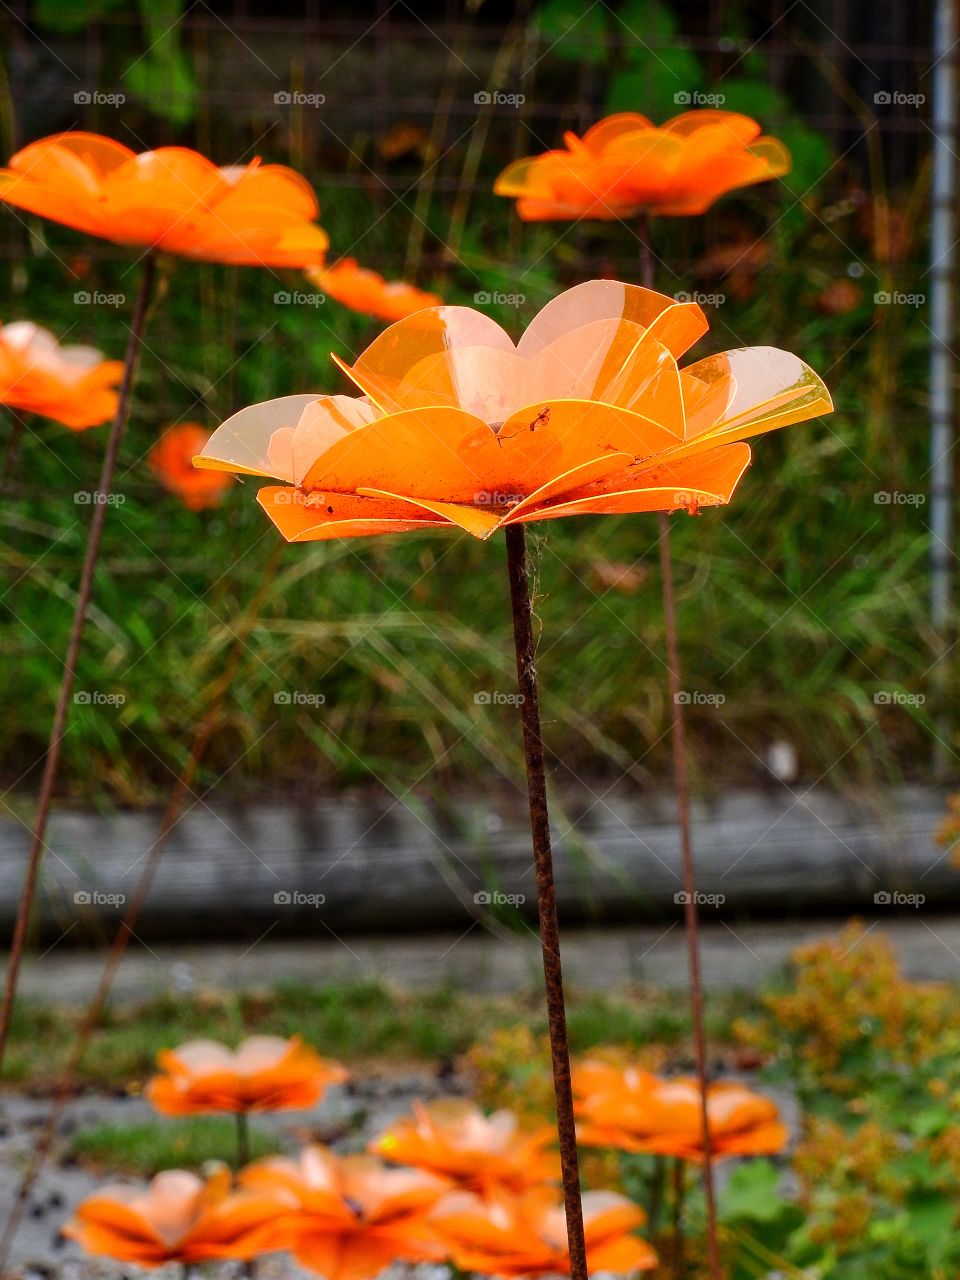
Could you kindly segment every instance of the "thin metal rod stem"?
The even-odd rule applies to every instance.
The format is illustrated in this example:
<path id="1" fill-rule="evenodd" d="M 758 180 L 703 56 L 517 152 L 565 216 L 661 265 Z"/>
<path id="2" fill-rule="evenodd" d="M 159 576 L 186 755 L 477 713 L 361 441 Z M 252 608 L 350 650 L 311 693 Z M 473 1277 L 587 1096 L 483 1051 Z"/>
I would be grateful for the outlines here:
<path id="1" fill-rule="evenodd" d="M 536 878 L 540 931 L 565 1210 L 572 1280 L 588 1280 L 568 1038 L 563 988 L 559 932 L 539 709 L 535 651 L 524 532 L 521 524 L 506 527 L 507 565 L 516 653 L 523 741 Z"/>
<path id="2" fill-rule="evenodd" d="M 132 392 L 148 304 L 155 274 L 155 259 L 150 255 L 144 259 L 129 337 L 117 407 L 108 437 L 92 513 L 85 554 L 60 686 L 43 769 L 37 811 L 8 962 L 6 981 L 0 1013 L 0 1074 L 8 1039 L 23 953 L 45 844 L 45 835 L 59 770 L 63 737 L 65 733 L 78 660 L 86 624 L 107 510 L 119 449 L 131 406 Z"/>

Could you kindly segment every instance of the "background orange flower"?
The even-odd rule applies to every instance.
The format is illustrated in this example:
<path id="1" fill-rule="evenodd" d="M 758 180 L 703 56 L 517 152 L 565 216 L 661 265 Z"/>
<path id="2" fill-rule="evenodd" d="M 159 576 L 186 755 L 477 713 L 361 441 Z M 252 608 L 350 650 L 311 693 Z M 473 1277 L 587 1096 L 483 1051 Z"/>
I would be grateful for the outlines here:
<path id="1" fill-rule="evenodd" d="M 211 433 L 197 423 L 188 422 L 167 428 L 149 453 L 149 464 L 162 485 L 180 498 L 189 509 L 197 511 L 217 506 L 227 488 L 231 487 L 231 479 L 222 473 L 199 470 L 192 465 L 193 456 L 203 448 Z"/>
<path id="2" fill-rule="evenodd" d="M 167 1262 L 193 1263 L 209 1259 L 248 1259 L 278 1247 L 276 1225 L 286 1206 L 277 1193 L 260 1190 L 231 1191 L 230 1173 L 222 1171 L 205 1182 L 190 1172 L 174 1169 L 156 1175 L 146 1190 L 124 1185 L 106 1186 L 83 1201 L 62 1231 L 88 1252 L 151 1268 Z"/>
<path id="3" fill-rule="evenodd" d="M 518 1193 L 531 1186 L 559 1180 L 560 1170 L 556 1153 L 550 1149 L 556 1140 L 551 1126 L 525 1134 L 519 1130 L 516 1115 L 503 1109 L 487 1117 L 474 1103 L 461 1099 L 444 1099 L 425 1105 L 415 1102 L 412 1116 L 401 1118 L 371 1143 L 369 1149 L 393 1162 L 422 1168 L 452 1180 L 465 1189 L 484 1195 L 496 1187 Z"/>
<path id="4" fill-rule="evenodd" d="M 316 1103 L 330 1084 L 344 1081 L 348 1073 L 340 1063 L 323 1058 L 297 1037 L 286 1040 L 278 1037 L 260 1036 L 245 1039 L 235 1051 L 214 1041 L 198 1040 L 158 1053 L 158 1064 L 165 1073 L 151 1079 L 144 1093 L 157 1110 L 172 1115 L 217 1111 L 242 1112 L 305 1108 Z"/>
<path id="5" fill-rule="evenodd" d="M 328 245 L 327 235 L 315 222 L 320 210 L 310 185 L 290 167 L 252 163 L 219 168 L 199 153 L 183 147 L 167 147 L 138 154 L 109 137 L 78 131 L 50 135 L 19 150 L 0 173 L 0 201 L 120 244 L 141 246 L 197 259 L 243 265 L 303 267 L 321 262 Z"/>
<path id="6" fill-rule="evenodd" d="M 104 360 L 100 352 L 89 346 L 59 344 L 53 334 L 29 321 L 18 321 L 0 327 L 0 403 L 15 409 L 49 418 L 75 430 L 81 430 L 104 423 L 115 415 L 117 404 L 117 386 L 122 374 L 122 362 Z"/>
<path id="7" fill-rule="evenodd" d="M 582 139 L 569 132 L 564 135 L 565 148 L 513 161 L 496 180 L 494 193 L 517 199 L 519 216 L 526 220 L 598 219 L 610 220 L 630 217 L 645 211 L 669 216 L 701 214 L 718 198 L 732 189 L 776 178 L 790 171 L 790 155 L 781 142 L 761 135 L 761 127 L 747 116 L 718 110 L 706 109 L 686 112 L 657 127 L 636 112 L 611 115 L 591 127 Z"/>
<path id="8" fill-rule="evenodd" d="M 339 1157 L 325 1147 L 312 1146 L 303 1150 L 298 1160 L 276 1157 L 254 1163 L 242 1172 L 241 1185 L 270 1194 L 275 1193 L 294 1205 L 277 1226 L 298 1262 L 332 1280 L 371 1280 L 393 1261 L 441 1260 L 446 1252 L 427 1220 L 427 1215 L 450 1184 L 423 1171 L 388 1167 L 374 1157 L 358 1155 Z"/>
<path id="9" fill-rule="evenodd" d="M 345 258 L 328 267 L 309 268 L 306 273 L 311 282 L 337 301 L 355 311 L 389 321 L 395 321 L 424 308 L 441 305 L 443 300 L 437 295 L 420 290 L 403 281 L 388 281 L 374 271 L 360 267 L 354 258 Z"/>
<path id="10" fill-rule="evenodd" d="M 570 1273 L 570 1262 L 564 1211 L 552 1191 L 540 1188 L 515 1197 L 499 1193 L 489 1201 L 468 1193 L 451 1194 L 438 1205 L 431 1219 L 449 1249 L 453 1261 L 464 1271 L 508 1277 Z M 621 1273 L 653 1269 L 657 1264 L 657 1255 L 651 1246 L 633 1233 L 646 1220 L 643 1211 L 625 1197 L 609 1192 L 586 1192 L 582 1198 L 587 1260 L 590 1271 Z"/>

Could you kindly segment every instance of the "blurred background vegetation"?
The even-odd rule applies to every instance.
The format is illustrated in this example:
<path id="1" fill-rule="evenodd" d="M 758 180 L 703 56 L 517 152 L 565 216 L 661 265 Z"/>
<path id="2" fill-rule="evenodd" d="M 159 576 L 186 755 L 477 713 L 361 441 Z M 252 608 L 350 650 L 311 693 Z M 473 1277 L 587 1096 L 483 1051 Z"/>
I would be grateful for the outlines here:
<path id="1" fill-rule="evenodd" d="M 924 505 L 877 503 L 881 492 L 924 493 L 927 484 L 926 305 L 877 305 L 877 293 L 926 294 L 925 202 L 930 181 L 928 107 L 883 99 L 930 93 L 927 6 L 874 11 L 839 3 L 779 7 L 631 0 L 620 5 L 534 4 L 189 5 L 186 1 L 38 0 L 0 13 L 3 154 L 45 133 L 76 127 L 106 132 L 135 148 L 182 142 L 228 164 L 258 156 L 298 166 L 318 191 L 332 252 L 471 305 L 479 291 L 523 298 L 490 309 L 515 334 L 557 290 L 596 275 L 637 280 L 637 240 L 629 225 L 524 225 L 490 187 L 509 159 L 548 148 L 611 110 L 641 110 L 659 122 L 712 94 L 787 141 L 795 161 L 789 178 L 723 199 L 706 218 L 653 224 L 661 289 L 706 295 L 712 330 L 696 354 L 761 342 L 797 351 L 826 378 L 837 413 L 762 441 L 733 507 L 673 522 L 686 686 L 725 699 L 689 709 L 699 786 L 762 781 L 774 745 L 788 744 L 800 779 L 854 787 L 927 774 L 935 717 L 948 711 L 956 690 L 929 677 L 938 646 L 926 621 L 927 533 Z M 356 354 L 380 328 L 329 300 L 318 306 L 276 304 L 277 292 L 312 289 L 295 274 L 173 263 L 154 311 L 120 472 L 77 687 L 124 695 L 123 706 L 75 706 L 65 748 L 70 794 L 89 804 L 146 804 L 166 792 L 256 593 L 258 618 L 246 638 L 202 778 L 237 793 L 272 794 L 294 785 L 476 786 L 518 776 L 514 708 L 475 704 L 475 693 L 514 687 L 502 547 L 448 534 L 282 547 L 244 484 L 214 512 L 192 514 L 158 488 L 144 458 L 165 425 L 191 419 L 212 427 L 242 405 L 286 393 L 345 389 L 328 353 Z M 646 782 L 670 770 L 656 522 L 644 516 L 556 522 L 534 533 L 544 710 L 554 776 Z M 50 723 L 89 513 L 72 495 L 95 487 L 104 430 L 76 434 L 35 423 L 0 511 L 4 584 L 0 597 L 0 746 L 3 782 L 32 788 Z M 125 252 L 44 222 L 1 213 L 2 311 L 121 356 L 135 278 Z M 127 294 L 126 307 L 76 305 L 79 290 Z M 321 708 L 275 704 L 282 689 L 324 694 Z M 917 705 L 877 704 L 876 693 L 922 693 Z M 95 92 L 125 96 L 120 107 L 90 100 Z M 524 102 L 477 102 L 495 90 Z"/>

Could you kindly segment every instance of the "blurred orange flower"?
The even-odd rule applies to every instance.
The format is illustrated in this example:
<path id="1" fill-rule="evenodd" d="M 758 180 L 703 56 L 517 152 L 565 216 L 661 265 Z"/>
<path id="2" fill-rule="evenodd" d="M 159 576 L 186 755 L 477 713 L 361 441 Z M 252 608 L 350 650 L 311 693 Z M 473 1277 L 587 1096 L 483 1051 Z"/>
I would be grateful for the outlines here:
<path id="1" fill-rule="evenodd" d="M 146 1189 L 123 1185 L 106 1186 L 84 1200 L 62 1232 L 89 1252 L 146 1267 L 155 1267 L 168 1262 L 193 1263 L 209 1259 L 248 1259 L 281 1246 L 275 1243 L 277 1219 L 287 1207 L 276 1195 L 259 1190 L 231 1190 L 230 1173 L 224 1170 L 206 1181 L 187 1171 L 171 1170 L 156 1175 Z"/>
<path id="2" fill-rule="evenodd" d="M 457 1267 L 463 1271 L 507 1277 L 570 1274 L 570 1265 L 564 1209 L 550 1190 L 539 1187 L 517 1198 L 499 1192 L 488 1201 L 466 1192 L 452 1194 L 439 1203 L 431 1219 Z M 632 1233 L 646 1220 L 643 1211 L 625 1197 L 609 1192 L 595 1191 L 582 1194 L 587 1261 L 590 1272 L 623 1273 L 651 1269 L 657 1266 L 657 1254 L 647 1242 Z"/>
<path id="3" fill-rule="evenodd" d="M 418 1167 L 450 1179 L 462 1188 L 484 1195 L 498 1188 L 518 1193 L 532 1186 L 559 1180 L 560 1170 L 557 1155 L 548 1149 L 556 1138 L 550 1126 L 527 1134 L 520 1133 L 516 1116 L 507 1110 L 498 1111 L 488 1117 L 473 1102 L 457 1099 L 445 1099 L 426 1105 L 414 1103 L 414 1115 L 399 1120 L 372 1142 L 369 1149 L 393 1162 Z"/>
<path id="4" fill-rule="evenodd" d="M 702 214 L 717 198 L 734 189 L 782 176 L 790 170 L 790 154 L 779 140 L 761 135 L 761 127 L 746 115 L 707 109 L 685 112 L 657 127 L 636 112 L 611 115 L 591 127 L 581 139 L 571 132 L 564 134 L 565 148 L 514 161 L 498 176 L 494 192 L 518 200 L 517 211 L 524 220 L 598 219 L 611 220 L 630 217 L 642 212 L 673 216 Z"/>
<path id="5" fill-rule="evenodd" d="M 256 159 L 247 164 L 219 168 L 196 151 L 174 146 L 138 154 L 109 137 L 77 131 L 52 135 L 20 149 L 0 173 L 0 201 L 116 243 L 148 248 L 203 260 L 240 265 L 303 267 L 321 262 L 329 243 L 325 232 L 314 222 L 320 211 L 312 189 L 300 175 L 285 166 L 263 165 Z"/>
<path id="6" fill-rule="evenodd" d="M 577 1065 L 573 1077 L 579 1139 L 586 1145 L 612 1147 L 631 1152 L 676 1156 L 694 1160 L 703 1159 L 703 1137 L 700 1088 L 694 1078 L 664 1079 L 645 1071 L 617 1067 L 594 1060 Z M 789 1136 L 774 1102 L 734 1082 L 720 1082 L 707 1087 L 707 1106 L 712 1156 L 717 1159 L 733 1156 L 777 1154 L 785 1147 Z"/>
<path id="7" fill-rule="evenodd" d="M 437 295 L 420 290 L 403 281 L 387 281 L 374 271 L 360 267 L 354 258 L 344 258 L 332 266 L 309 268 L 306 273 L 311 282 L 337 301 L 355 311 L 388 321 L 396 321 L 425 308 L 442 305 L 442 299 Z"/>
<path id="8" fill-rule="evenodd" d="M 180 498 L 189 509 L 197 511 L 218 506 L 224 492 L 232 483 L 230 477 L 222 473 L 199 470 L 192 465 L 192 457 L 203 448 L 211 434 L 199 424 L 188 422 L 168 428 L 150 451 L 149 464 L 162 485 Z"/>
<path id="9" fill-rule="evenodd" d="M 469 308 L 448 306 L 421 311 L 387 328 L 346 372 L 364 397 L 294 395 L 245 408 L 218 428 L 195 461 L 199 467 L 280 478 L 286 484 L 261 488 L 257 498 L 288 542 L 455 526 L 483 539 L 505 525 L 575 515 L 684 509 L 690 512 L 728 502 L 752 455 L 744 439 L 832 409 L 824 383 L 798 357 L 769 347 L 746 348 L 706 358 L 680 371 L 676 361 L 709 327 L 700 307 L 616 281 L 590 281 L 558 295 L 533 319 L 517 346 L 492 318 Z"/>
<path id="10" fill-rule="evenodd" d="M 328 1280 L 370 1280 L 393 1261 L 441 1260 L 446 1251 L 427 1221 L 427 1215 L 450 1184 L 422 1171 L 387 1167 L 373 1157 L 360 1155 L 339 1157 L 323 1146 L 304 1148 L 298 1160 L 274 1156 L 250 1165 L 241 1174 L 241 1184 L 255 1191 L 278 1195 L 293 1206 L 278 1222 L 278 1234 L 301 1264 L 322 1274 Z"/>
<path id="11" fill-rule="evenodd" d="M 158 1064 L 165 1074 L 154 1077 L 144 1090 L 151 1104 L 162 1113 L 176 1115 L 218 1111 L 243 1112 L 306 1108 L 316 1103 L 330 1084 L 346 1080 L 348 1072 L 340 1063 L 323 1058 L 297 1037 L 286 1040 L 278 1037 L 256 1036 L 242 1041 L 235 1052 L 215 1041 L 197 1040 L 158 1054 Z"/>
<path id="12" fill-rule="evenodd" d="M 15 409 L 49 418 L 75 430 L 81 430 L 104 423 L 115 415 L 118 396 L 116 388 L 122 374 L 122 362 L 104 360 L 100 352 L 91 347 L 78 345 L 61 346 L 53 334 L 29 321 L 18 321 L 0 327 L 0 403 Z"/>

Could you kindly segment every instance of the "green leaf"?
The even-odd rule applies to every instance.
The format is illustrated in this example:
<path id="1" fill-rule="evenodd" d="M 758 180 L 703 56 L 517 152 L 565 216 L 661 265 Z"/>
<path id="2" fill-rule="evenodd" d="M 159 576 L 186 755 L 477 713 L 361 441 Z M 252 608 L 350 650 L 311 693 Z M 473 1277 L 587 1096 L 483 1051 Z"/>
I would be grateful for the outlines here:
<path id="1" fill-rule="evenodd" d="M 720 1218 L 724 1221 L 743 1219 L 762 1222 L 771 1222 L 776 1220 L 788 1203 L 779 1194 L 779 1171 L 769 1160 L 758 1159 L 742 1166 L 734 1171 L 719 1198 Z"/>
<path id="2" fill-rule="evenodd" d="M 123 78 L 123 83 L 155 113 L 177 124 L 184 124 L 193 119 L 196 111 L 198 89 L 191 64 L 181 51 L 177 50 L 162 57 L 147 55 L 131 66 Z"/>
<path id="3" fill-rule="evenodd" d="M 536 30 L 547 45 L 546 51 L 568 60 L 596 65 L 604 62 L 606 57 L 607 29 L 605 11 L 602 5 L 586 7 L 574 0 L 549 0 L 536 13 L 534 20 Z"/>
<path id="4" fill-rule="evenodd" d="M 89 24 L 122 7 L 125 0 L 36 0 L 33 9 L 33 17 L 38 26 L 54 31 L 70 33 L 85 29 Z"/>

